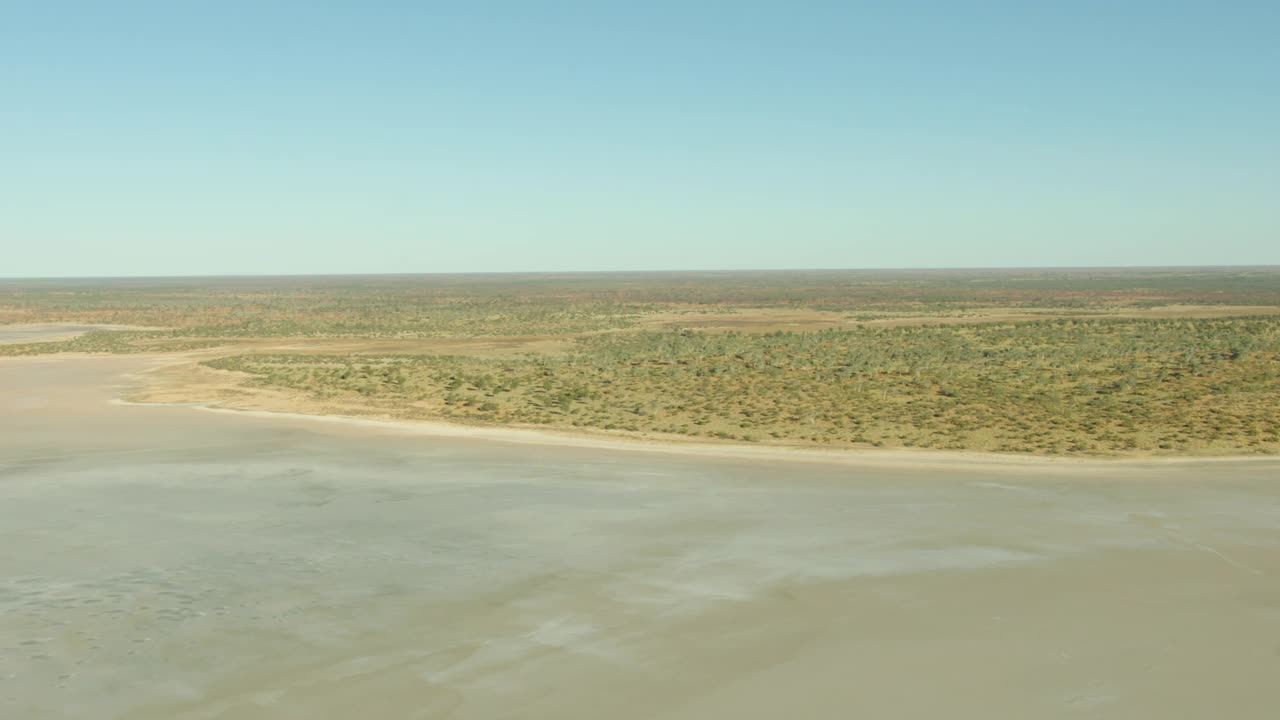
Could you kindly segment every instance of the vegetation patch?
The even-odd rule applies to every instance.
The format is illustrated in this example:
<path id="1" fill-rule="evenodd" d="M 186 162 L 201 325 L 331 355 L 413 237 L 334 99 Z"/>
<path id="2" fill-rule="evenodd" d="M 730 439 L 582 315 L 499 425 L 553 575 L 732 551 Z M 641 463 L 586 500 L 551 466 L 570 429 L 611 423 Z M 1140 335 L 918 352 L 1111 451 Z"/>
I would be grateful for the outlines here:
<path id="1" fill-rule="evenodd" d="M 659 433 L 734 440 L 1055 453 L 1214 450 L 1275 452 L 1280 442 L 1280 317 L 1142 321 L 1096 320 L 856 329 L 813 333 L 712 334 L 689 331 L 624 333 L 586 337 L 567 357 L 479 358 L 472 357 L 247 355 L 209 361 L 210 367 L 249 373 L 259 385 L 297 389 L 321 398 L 356 397 L 415 416 Z"/>
<path id="2" fill-rule="evenodd" d="M 107 324 L 169 329 L 89 333 L 70 340 L 0 346 L 0 354 L 204 352 L 208 367 L 237 372 L 243 383 L 321 401 L 307 408 L 486 423 L 505 423 L 790 444 L 940 448 L 1050 454 L 1275 452 L 1280 446 L 1280 343 L 1280 268 L 734 272 L 0 281 L 0 323 Z M 249 397 L 252 388 L 222 388 L 221 399 Z"/>

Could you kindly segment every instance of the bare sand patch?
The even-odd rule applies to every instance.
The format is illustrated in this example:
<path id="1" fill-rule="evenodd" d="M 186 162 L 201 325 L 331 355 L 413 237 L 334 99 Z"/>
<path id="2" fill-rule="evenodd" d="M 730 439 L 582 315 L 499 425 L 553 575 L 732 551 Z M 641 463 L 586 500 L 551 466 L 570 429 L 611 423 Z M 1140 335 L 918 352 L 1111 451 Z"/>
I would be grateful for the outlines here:
<path id="1" fill-rule="evenodd" d="M 118 325 L 51 323 L 42 323 L 38 324 L 0 325 L 0 344 L 18 344 L 72 339 L 89 332 L 133 330 L 152 330 L 160 328 L 153 328 Z"/>

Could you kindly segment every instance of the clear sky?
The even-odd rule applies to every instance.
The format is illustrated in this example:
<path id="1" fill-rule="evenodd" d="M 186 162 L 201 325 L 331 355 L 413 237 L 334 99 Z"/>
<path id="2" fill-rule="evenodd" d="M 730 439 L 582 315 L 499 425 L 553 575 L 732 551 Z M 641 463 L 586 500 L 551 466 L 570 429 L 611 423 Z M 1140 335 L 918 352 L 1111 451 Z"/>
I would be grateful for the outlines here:
<path id="1" fill-rule="evenodd" d="M 222 0 L 217 2 L 0 0 L 0 276 L 851 267 L 933 267 L 1280 263 L 1280 2 L 1151 0 L 1050 2 L 802 1 L 499 2 Z"/>

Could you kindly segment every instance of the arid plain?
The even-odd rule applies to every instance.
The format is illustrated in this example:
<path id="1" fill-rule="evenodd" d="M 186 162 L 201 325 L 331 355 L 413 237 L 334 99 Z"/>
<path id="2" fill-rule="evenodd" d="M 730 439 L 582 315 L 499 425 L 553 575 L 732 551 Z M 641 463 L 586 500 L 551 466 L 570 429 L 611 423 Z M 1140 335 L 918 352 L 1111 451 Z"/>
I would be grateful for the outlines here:
<path id="1" fill-rule="evenodd" d="M 362 421 L 226 410 L 178 396 L 171 378 L 213 358 L 286 345 L 384 344 L 376 353 L 427 340 L 396 338 L 261 338 L 103 353 L 67 337 L 87 329 L 47 315 L 0 331 L 0 340 L 25 349 L 56 336 L 77 352 L 23 352 L 0 362 L 0 716 L 46 718 L 522 718 L 1167 717 L 1271 718 L 1280 700 L 1274 681 L 1280 659 L 1280 512 L 1274 485 L 1280 462 L 1261 451 L 1210 458 L 1152 448 L 1147 454 L 1007 453 L 687 438 L 547 426 L 537 432 L 496 423 L 430 424 L 349 403 Z M 428 341 L 486 348 L 478 357 L 503 357 L 509 346 L 547 340 L 457 334 Z M 1219 317 L 1266 316 L 1256 292 L 1234 307 L 1205 306 Z M 174 327 L 162 317 L 87 317 L 75 322 Z M 135 336 L 140 343 L 192 343 L 152 329 Z M 1255 342 L 1238 361 L 1263 362 L 1271 351 Z M 259 384 L 253 392 L 297 393 L 286 385 Z M 133 402 L 163 391 L 177 404 Z M 1221 366 L 1248 378 L 1246 365 Z"/>

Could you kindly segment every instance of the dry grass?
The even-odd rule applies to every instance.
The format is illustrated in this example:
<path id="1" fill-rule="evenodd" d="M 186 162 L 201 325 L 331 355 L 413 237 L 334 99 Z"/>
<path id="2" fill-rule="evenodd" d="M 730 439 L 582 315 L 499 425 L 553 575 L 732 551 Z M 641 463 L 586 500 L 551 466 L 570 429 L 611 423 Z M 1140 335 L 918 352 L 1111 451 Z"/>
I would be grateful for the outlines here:
<path id="1" fill-rule="evenodd" d="M 170 367 L 150 399 L 212 401 L 235 406 L 538 426 L 703 439 L 815 445 L 949 448 L 1045 454 L 1275 452 L 1280 414 L 1276 336 L 1280 313 L 1280 269 L 1221 270 L 718 273 L 557 276 L 465 276 L 174 281 L 58 281 L 0 284 L 0 317 L 11 321 L 112 322 L 168 326 L 165 330 L 90 333 L 73 340 L 0 346 L 0 356 L 57 352 L 182 353 L 207 365 Z"/>
<path id="2" fill-rule="evenodd" d="M 208 361 L 208 367 L 246 373 L 248 387 L 287 388 L 321 402 L 364 405 L 397 416 L 587 428 L 746 441 L 964 449 L 1038 453 L 1090 453 L 1224 451 L 1273 452 L 1280 448 L 1280 318 L 1140 321 L 1105 320 L 895 328 L 772 334 L 677 332 L 616 334 L 582 339 L 573 351 L 559 357 L 528 354 L 522 357 L 244 355 Z"/>

